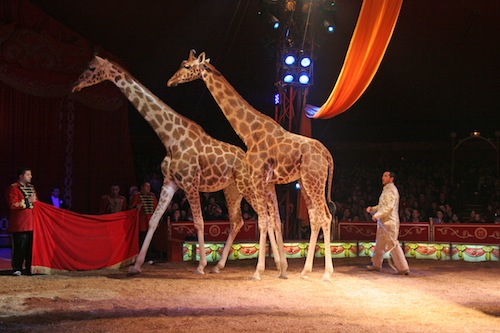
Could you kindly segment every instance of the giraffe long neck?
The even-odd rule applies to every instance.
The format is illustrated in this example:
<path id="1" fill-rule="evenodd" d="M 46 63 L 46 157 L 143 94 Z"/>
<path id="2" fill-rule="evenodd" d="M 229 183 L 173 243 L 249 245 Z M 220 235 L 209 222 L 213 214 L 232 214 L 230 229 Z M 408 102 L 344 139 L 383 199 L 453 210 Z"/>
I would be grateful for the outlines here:
<path id="1" fill-rule="evenodd" d="M 172 134 L 180 127 L 187 127 L 195 124 L 177 113 L 156 96 L 125 70 L 116 64 L 113 64 L 117 72 L 111 80 L 122 92 L 135 107 L 152 128 L 165 146 L 169 146 L 174 143 L 177 136 Z"/>
<path id="2" fill-rule="evenodd" d="M 256 141 L 254 137 L 258 133 L 265 127 L 267 134 L 272 135 L 270 132 L 282 130 L 281 126 L 271 118 L 258 111 L 249 104 L 214 67 L 210 65 L 209 70 L 202 71 L 202 78 L 210 92 L 226 117 L 235 131 L 245 144 L 248 147 Z"/>

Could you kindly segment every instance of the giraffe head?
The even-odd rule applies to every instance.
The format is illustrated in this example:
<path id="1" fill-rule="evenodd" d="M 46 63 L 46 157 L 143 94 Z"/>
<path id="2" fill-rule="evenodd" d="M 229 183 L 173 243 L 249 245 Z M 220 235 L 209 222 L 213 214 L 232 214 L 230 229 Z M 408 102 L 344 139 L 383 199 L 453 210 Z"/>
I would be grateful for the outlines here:
<path id="1" fill-rule="evenodd" d="M 107 60 L 96 55 L 94 57 L 89 63 L 87 67 L 84 71 L 79 77 L 77 81 L 73 85 L 72 92 L 78 92 L 83 88 L 97 84 L 103 81 L 111 79 L 111 69 L 113 65 Z"/>
<path id="2" fill-rule="evenodd" d="M 202 72 L 205 70 L 211 71 L 215 71 L 214 67 L 209 64 L 210 60 L 209 58 L 206 58 L 204 51 L 196 58 L 196 51 L 191 49 L 188 59 L 181 62 L 179 70 L 168 80 L 167 85 L 169 87 L 175 86 L 179 84 L 189 82 L 202 78 Z"/>

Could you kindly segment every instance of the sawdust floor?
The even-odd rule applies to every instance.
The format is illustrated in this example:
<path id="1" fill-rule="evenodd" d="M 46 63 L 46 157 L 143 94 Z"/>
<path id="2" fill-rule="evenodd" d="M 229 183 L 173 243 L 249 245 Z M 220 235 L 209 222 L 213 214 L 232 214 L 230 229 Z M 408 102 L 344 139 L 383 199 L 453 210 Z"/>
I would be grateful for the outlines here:
<path id="1" fill-rule="evenodd" d="M 62 275 L 13 277 L 5 274 L 0 275 L 0 332 L 7 332 L 209 332 L 399 332 L 500 332 L 500 262 L 473 263 L 453 261 L 410 260 L 411 274 L 407 276 L 396 276 L 388 266 L 381 272 L 365 271 L 366 258 L 335 259 L 335 271 L 330 282 L 321 281 L 324 261 L 316 258 L 313 271 L 306 280 L 299 277 L 304 261 L 300 259 L 289 260 L 288 280 L 278 279 L 272 260 L 268 259 L 267 268 L 260 281 L 249 281 L 257 262 L 253 260 L 229 262 L 226 269 L 219 274 L 196 275 L 192 273 L 195 267 L 195 263 L 159 263 L 144 266 L 141 275 L 129 277 L 126 269 L 115 271 L 109 270 L 67 273 Z"/>

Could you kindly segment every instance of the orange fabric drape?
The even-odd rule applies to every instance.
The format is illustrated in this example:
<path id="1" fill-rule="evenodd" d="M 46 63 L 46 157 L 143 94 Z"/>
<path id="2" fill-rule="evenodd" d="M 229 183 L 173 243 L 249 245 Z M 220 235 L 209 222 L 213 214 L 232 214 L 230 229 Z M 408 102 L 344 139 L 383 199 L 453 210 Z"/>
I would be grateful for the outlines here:
<path id="1" fill-rule="evenodd" d="M 334 117 L 345 111 L 357 101 L 367 88 L 374 76 L 381 62 L 388 45 L 397 21 L 403 0 L 364 0 L 360 13 L 342 69 L 333 90 L 325 104 L 319 108 L 308 106 L 306 110 L 308 117 L 325 119 Z"/>

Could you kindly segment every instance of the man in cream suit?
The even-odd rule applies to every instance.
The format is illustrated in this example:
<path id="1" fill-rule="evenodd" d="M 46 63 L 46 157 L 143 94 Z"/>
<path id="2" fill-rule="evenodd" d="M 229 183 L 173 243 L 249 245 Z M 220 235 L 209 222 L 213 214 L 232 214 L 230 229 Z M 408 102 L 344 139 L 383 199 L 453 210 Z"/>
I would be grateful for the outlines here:
<path id="1" fill-rule="evenodd" d="M 389 171 L 385 171 L 382 176 L 383 190 L 379 198 L 379 202 L 377 206 L 367 207 L 366 211 L 372 214 L 372 219 L 377 222 L 376 244 L 371 262 L 367 269 L 373 271 L 380 271 L 382 267 L 384 252 L 390 252 L 393 260 L 391 264 L 398 274 L 403 275 L 408 275 L 410 270 L 408 264 L 398 240 L 400 223 L 399 216 L 399 193 L 394 183 L 395 174 Z"/>

